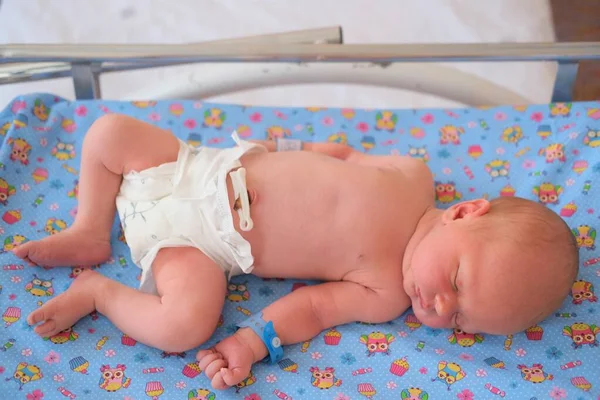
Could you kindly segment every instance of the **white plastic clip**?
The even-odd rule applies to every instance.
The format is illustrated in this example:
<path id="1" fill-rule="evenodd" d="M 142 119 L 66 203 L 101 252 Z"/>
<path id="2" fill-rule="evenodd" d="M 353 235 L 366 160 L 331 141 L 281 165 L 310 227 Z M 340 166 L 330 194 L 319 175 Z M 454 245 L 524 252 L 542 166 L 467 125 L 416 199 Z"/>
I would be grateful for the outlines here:
<path id="1" fill-rule="evenodd" d="M 230 174 L 234 191 L 234 200 L 236 201 L 240 200 L 242 206 L 237 209 L 240 221 L 240 229 L 243 231 L 250 231 L 253 227 L 253 222 L 250 215 L 250 204 L 246 187 L 246 168 L 241 167 L 236 170 L 231 172 Z"/>

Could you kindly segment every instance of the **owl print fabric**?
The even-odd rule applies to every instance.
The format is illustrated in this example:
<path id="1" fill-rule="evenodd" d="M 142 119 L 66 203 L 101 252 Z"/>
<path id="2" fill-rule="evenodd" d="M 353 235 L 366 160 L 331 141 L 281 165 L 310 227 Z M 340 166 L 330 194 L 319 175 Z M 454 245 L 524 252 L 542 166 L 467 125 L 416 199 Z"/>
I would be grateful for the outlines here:
<path id="1" fill-rule="evenodd" d="M 446 399 L 597 399 L 600 394 L 600 311 L 596 288 L 600 286 L 600 256 L 595 244 L 600 212 L 600 102 L 443 110 L 372 110 L 308 108 L 267 108 L 182 101 L 153 101 L 123 102 L 93 101 L 71 102 L 51 95 L 41 94 L 17 98 L 0 113 L 0 307 L 3 326 L 0 331 L 0 398 L 36 400 L 62 399 L 182 399 L 205 400 L 234 399 L 400 399 L 423 400 Z M 441 208 L 475 197 L 518 196 L 536 200 L 560 214 L 569 225 L 581 251 L 580 273 L 561 309 L 550 319 L 513 336 L 494 336 L 427 328 L 409 311 L 395 321 L 377 325 L 354 323 L 329 329 L 309 341 L 285 347 L 284 359 L 275 365 L 257 364 L 244 382 L 226 391 L 214 391 L 194 361 L 195 351 L 169 354 L 147 347 L 120 332 L 102 316 L 94 312 L 69 329 L 47 339 L 38 338 L 24 320 L 38 306 L 65 290 L 82 269 L 76 266 L 52 269 L 33 267 L 11 255 L 10 250 L 20 243 L 60 232 L 73 222 L 77 209 L 79 167 L 83 137 L 93 121 L 105 113 L 124 113 L 161 127 L 196 146 L 227 147 L 235 145 L 229 134 L 235 129 L 243 139 L 288 137 L 311 141 L 344 143 L 369 154 L 397 154 L 419 158 L 434 172 L 436 201 Z M 238 276 L 229 283 L 225 309 L 210 345 L 234 332 L 236 324 L 280 297 L 310 282 Z M 132 262 L 116 217 L 113 232 L 113 258 L 95 267 L 98 272 L 137 288 L 140 271 Z"/>

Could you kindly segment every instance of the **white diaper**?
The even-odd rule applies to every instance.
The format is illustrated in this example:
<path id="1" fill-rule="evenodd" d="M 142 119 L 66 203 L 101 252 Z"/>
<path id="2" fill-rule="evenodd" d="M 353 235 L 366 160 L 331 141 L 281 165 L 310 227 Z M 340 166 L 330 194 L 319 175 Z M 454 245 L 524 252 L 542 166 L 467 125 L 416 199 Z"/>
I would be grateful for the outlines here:
<path id="1" fill-rule="evenodd" d="M 239 212 L 241 230 L 253 229 L 245 180 L 245 170 L 239 161 L 241 156 L 249 152 L 263 152 L 267 150 L 262 146 L 243 141 L 234 132 L 233 137 L 237 144 L 234 148 L 220 149 L 205 147 L 194 148 L 181 140 L 177 161 L 165 164 L 138 172 L 132 171 L 124 176 L 116 202 L 117 209 L 133 261 L 142 269 L 140 290 L 156 294 L 156 287 L 152 274 L 151 266 L 159 250 L 166 247 L 194 247 L 200 250 L 231 276 L 253 271 L 253 260 L 250 244 L 235 230 L 227 192 L 226 176 L 231 175 L 235 198 L 239 198 L 242 206 Z"/>

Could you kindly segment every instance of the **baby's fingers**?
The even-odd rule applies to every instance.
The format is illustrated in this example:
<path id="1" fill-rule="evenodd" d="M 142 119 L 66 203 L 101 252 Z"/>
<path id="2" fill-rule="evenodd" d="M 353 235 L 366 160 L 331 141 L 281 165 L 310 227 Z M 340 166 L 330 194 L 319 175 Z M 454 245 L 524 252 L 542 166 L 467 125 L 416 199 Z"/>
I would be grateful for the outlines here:
<path id="1" fill-rule="evenodd" d="M 206 370 L 206 369 L 210 364 L 216 360 L 221 359 L 224 357 L 219 353 L 212 350 L 202 350 L 204 351 L 200 351 L 197 355 L 198 364 L 201 370 Z"/>
<path id="2" fill-rule="evenodd" d="M 226 367 L 227 367 L 227 363 L 225 360 L 221 359 L 217 359 L 208 365 L 204 371 L 206 376 L 211 380 L 212 380 L 215 375 L 216 374 L 222 369 Z"/>
<path id="3" fill-rule="evenodd" d="M 214 389 L 219 390 L 223 390 L 228 388 L 229 387 L 224 381 L 222 375 L 222 374 L 219 370 L 214 376 L 211 380 L 211 384 Z"/>
<path id="4" fill-rule="evenodd" d="M 217 353 L 213 348 L 209 348 L 211 349 L 199 350 L 196 355 L 196 360 L 199 361 L 200 361 L 205 357 L 209 355 Z"/>
<path id="5" fill-rule="evenodd" d="M 221 368 L 221 375 L 226 385 L 230 386 L 234 386 L 242 381 L 247 378 L 250 372 L 250 367 L 234 367 L 230 368 Z"/>

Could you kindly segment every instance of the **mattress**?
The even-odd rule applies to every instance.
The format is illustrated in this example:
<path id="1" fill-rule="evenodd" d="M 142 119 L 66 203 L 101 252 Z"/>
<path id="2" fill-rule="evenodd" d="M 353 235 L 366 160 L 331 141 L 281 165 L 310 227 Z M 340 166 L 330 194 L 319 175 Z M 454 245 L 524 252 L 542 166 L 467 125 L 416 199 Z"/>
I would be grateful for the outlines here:
<path id="1" fill-rule="evenodd" d="M 223 399 L 460 399 L 596 399 L 600 391 L 599 347 L 600 313 L 594 288 L 600 281 L 600 256 L 595 244 L 598 215 L 600 160 L 600 102 L 483 108 L 420 110 L 386 110 L 303 108 L 270 108 L 185 101 L 70 101 L 48 94 L 35 94 L 16 98 L 0 114 L 0 246 L 0 311 L 4 328 L 0 328 L 0 398 L 5 399 Z M 78 176 L 82 139 L 93 121 L 105 113 L 124 113 L 164 128 L 192 144 L 219 147 L 234 146 L 230 133 L 235 129 L 242 138 L 296 137 L 303 140 L 345 143 L 370 154 L 399 154 L 419 158 L 433 170 L 437 203 L 441 208 L 474 197 L 519 196 L 542 202 L 562 216 L 577 237 L 581 256 L 580 272 L 571 294 L 554 316 L 526 331 L 505 337 L 427 328 L 409 310 L 397 320 L 377 325 L 354 323 L 329 329 L 309 341 L 285 347 L 284 359 L 276 365 L 256 363 L 250 376 L 235 388 L 215 392 L 194 361 L 195 351 L 177 354 L 151 349 L 122 334 L 101 315 L 92 312 L 69 330 L 47 339 L 38 338 L 24 320 L 39 305 L 67 289 L 79 271 L 76 267 L 42 268 L 28 265 L 8 252 L 16 244 L 65 229 L 72 222 L 77 209 Z M 299 286 L 316 283 L 240 276 L 233 279 L 218 330 L 207 346 L 234 332 L 236 323 Z M 113 231 L 113 257 L 96 271 L 137 288 L 140 271 L 132 262 L 116 218 Z M 368 342 L 376 340 L 388 342 L 387 351 L 369 352 Z"/>

